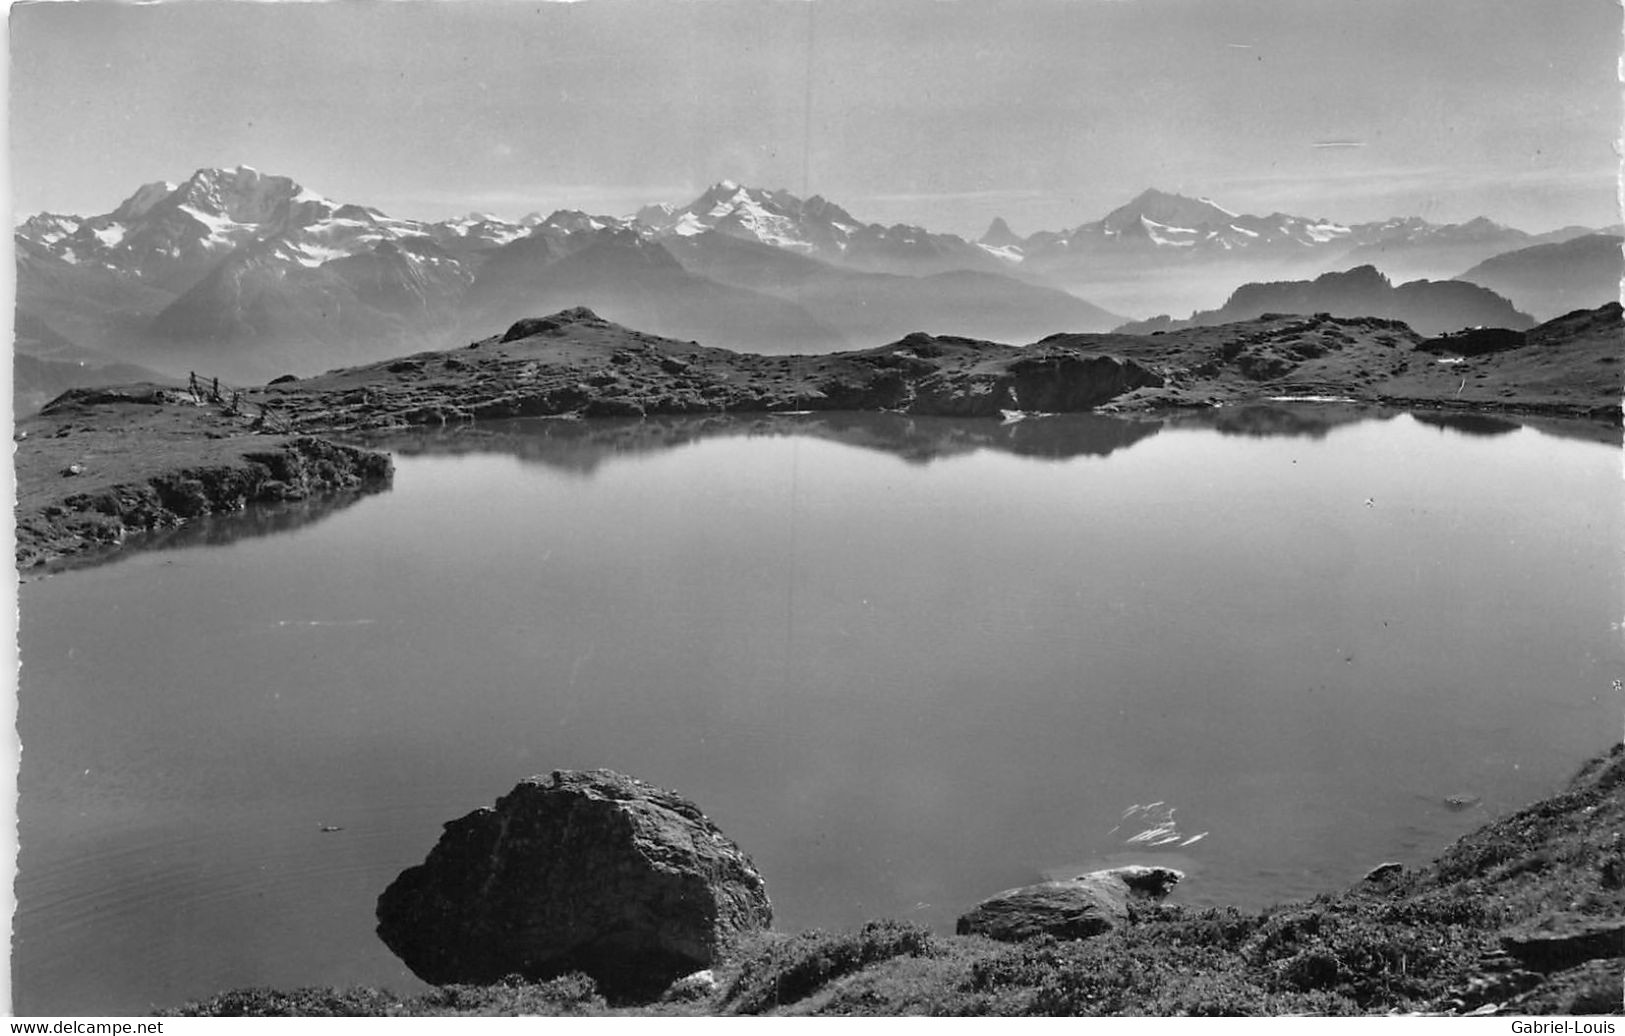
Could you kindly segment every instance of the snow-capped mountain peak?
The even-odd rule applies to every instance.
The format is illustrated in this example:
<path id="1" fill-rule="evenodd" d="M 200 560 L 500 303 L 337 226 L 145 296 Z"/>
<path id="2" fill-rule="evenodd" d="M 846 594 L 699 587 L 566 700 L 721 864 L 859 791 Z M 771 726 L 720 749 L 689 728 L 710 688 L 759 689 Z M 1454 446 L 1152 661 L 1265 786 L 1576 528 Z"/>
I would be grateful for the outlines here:
<path id="1" fill-rule="evenodd" d="M 630 219 L 635 222 L 656 230 L 664 229 L 672 224 L 681 207 L 668 201 L 642 206 Z"/>
<path id="2" fill-rule="evenodd" d="M 870 230 L 883 234 L 882 227 L 867 228 L 842 208 L 819 195 L 803 200 L 785 189 L 768 189 L 744 185 L 726 178 L 707 188 L 698 198 L 684 206 L 648 206 L 638 212 L 636 223 L 654 237 L 691 237 L 712 231 L 797 252 L 837 260 L 844 256 L 853 235 Z"/>
<path id="3" fill-rule="evenodd" d="M 483 212 L 433 223 L 391 217 L 364 204 L 337 204 L 289 179 L 245 166 L 198 169 L 178 185 L 159 180 L 141 186 L 112 212 L 94 216 L 37 213 L 15 228 L 20 262 L 95 268 L 176 294 L 188 291 L 212 270 L 239 259 L 313 270 L 343 259 L 349 272 L 384 262 L 469 267 L 459 276 L 472 277 L 490 251 L 511 244 L 556 256 L 577 254 L 609 234 L 634 235 L 650 245 L 649 262 L 664 261 L 661 242 L 689 257 L 717 252 L 709 233 L 771 246 L 860 271 L 924 275 L 965 270 L 1006 273 L 1016 267 L 1036 278 L 1077 279 L 1119 262 L 1146 265 L 1260 258 L 1377 257 L 1390 265 L 1408 255 L 1441 256 L 1452 268 L 1474 262 L 1527 236 L 1483 218 L 1442 226 L 1415 217 L 1351 226 L 1277 212 L 1267 216 L 1237 214 L 1212 200 L 1148 189 L 1100 219 L 1068 231 L 1042 231 L 1022 239 L 1000 218 L 975 242 L 912 225 L 865 223 L 819 194 L 804 200 L 787 190 L 752 187 L 727 178 L 714 183 L 688 204 L 656 203 L 622 219 L 566 209 L 510 222 Z M 734 248 L 732 262 L 751 253 Z"/>
<path id="4" fill-rule="evenodd" d="M 251 166 L 198 169 L 182 183 L 156 182 L 145 184 L 110 213 L 71 220 L 36 217 L 19 226 L 16 235 L 69 265 L 99 265 L 160 287 L 180 289 L 192 284 L 203 270 L 239 248 L 269 242 L 259 251 L 280 261 L 310 267 L 372 250 L 378 243 L 422 237 L 471 239 L 496 244 L 524 233 L 523 229 L 485 215 L 441 225 L 394 219 L 376 209 L 356 204 L 337 205 L 285 176 L 266 175 Z"/>
<path id="5" fill-rule="evenodd" d="M 14 230 L 17 236 L 40 245 L 49 246 L 76 233 L 84 222 L 83 218 L 78 216 L 41 212 L 28 217 Z"/>
<path id="6" fill-rule="evenodd" d="M 289 177 L 264 175 L 251 166 L 240 165 L 231 170 L 212 168 L 199 169 L 170 196 L 175 203 L 227 219 L 238 224 L 267 222 L 285 212 L 287 207 L 294 204 L 320 206 L 328 205 L 327 201 L 307 191 Z"/>
<path id="7" fill-rule="evenodd" d="M 175 191 L 177 185 L 167 181 L 157 181 L 143 185 L 111 213 L 113 220 L 126 221 L 140 218 Z"/>
<path id="8" fill-rule="evenodd" d="M 994 217 L 985 233 L 975 242 L 978 247 L 999 259 L 1014 264 L 1023 262 L 1025 258 L 1024 249 L 1024 241 L 1013 232 L 1002 217 Z"/>
<path id="9" fill-rule="evenodd" d="M 1356 232 L 1348 227 L 1323 219 L 1311 219 L 1275 212 L 1268 216 L 1243 215 L 1226 208 L 1208 198 L 1191 198 L 1150 188 L 1099 220 L 1057 234 L 1039 233 L 1018 245 L 1026 259 L 1063 253 L 1076 256 L 1105 246 L 1177 251 L 1191 254 L 1269 250 L 1297 250 L 1351 242 Z"/>
<path id="10" fill-rule="evenodd" d="M 831 227 L 798 198 L 786 191 L 748 187 L 731 180 L 722 180 L 710 187 L 693 202 L 681 208 L 649 207 L 639 212 L 639 222 L 656 235 L 694 236 L 712 230 L 801 252 L 815 251 L 820 240 L 831 236 Z"/>
<path id="11" fill-rule="evenodd" d="M 637 221 L 604 216 L 593 215 L 581 210 L 568 210 L 560 209 L 553 212 L 544 219 L 539 218 L 527 224 L 534 230 L 563 232 L 567 234 L 590 233 L 608 229 L 626 229 Z M 525 225 L 530 216 L 520 222 Z"/>
<path id="12" fill-rule="evenodd" d="M 1106 231 L 1116 234 L 1144 229 L 1143 220 L 1148 220 L 1162 227 L 1194 230 L 1211 225 L 1225 225 L 1238 215 L 1205 199 L 1194 199 L 1153 189 L 1147 189 L 1128 203 L 1114 210 L 1099 221 Z"/>

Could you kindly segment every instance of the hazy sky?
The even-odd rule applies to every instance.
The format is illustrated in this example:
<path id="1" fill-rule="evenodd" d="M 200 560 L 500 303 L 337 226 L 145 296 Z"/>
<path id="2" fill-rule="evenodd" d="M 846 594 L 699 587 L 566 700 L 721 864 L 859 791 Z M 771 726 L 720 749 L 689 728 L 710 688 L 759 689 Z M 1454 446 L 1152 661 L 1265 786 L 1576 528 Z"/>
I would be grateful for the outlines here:
<path id="1" fill-rule="evenodd" d="M 995 214 L 1023 233 L 1092 221 L 1148 186 L 1207 196 L 1239 212 L 1283 211 L 1349 222 L 1412 214 L 1447 222 L 1482 214 L 1530 230 L 1615 223 L 1621 9 L 1613 0 L 647 0 L 283 3 L 183 2 L 131 5 L 90 1 L 15 5 L 10 11 L 12 211 L 107 212 L 144 181 L 185 179 L 197 166 L 246 164 L 288 176 L 337 201 L 371 203 L 395 215 L 434 218 L 480 209 L 510 217 L 567 206 L 622 215 L 649 201 L 688 201 L 719 178 L 828 196 L 862 219 L 978 235 Z"/>

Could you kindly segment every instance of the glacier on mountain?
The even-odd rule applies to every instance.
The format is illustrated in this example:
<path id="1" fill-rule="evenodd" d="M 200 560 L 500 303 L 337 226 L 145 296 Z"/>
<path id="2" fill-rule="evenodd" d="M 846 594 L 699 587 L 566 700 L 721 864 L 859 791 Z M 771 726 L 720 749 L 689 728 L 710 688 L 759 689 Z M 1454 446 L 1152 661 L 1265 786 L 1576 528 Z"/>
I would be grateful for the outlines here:
<path id="1" fill-rule="evenodd" d="M 993 245 L 983 242 L 976 242 L 977 246 L 997 258 L 1013 264 L 1021 263 L 1025 258 L 1018 245 Z"/>
<path id="2" fill-rule="evenodd" d="M 1351 232 L 1350 228 L 1335 223 L 1313 223 L 1305 226 L 1305 232 L 1317 243 L 1326 243 L 1348 236 Z"/>
<path id="3" fill-rule="evenodd" d="M 1364 249 L 1386 268 L 1409 248 L 1428 256 L 1448 252 L 1446 276 L 1506 247 L 1520 247 L 1530 236 L 1484 219 L 1444 227 L 1413 217 L 1350 226 L 1280 213 L 1240 216 L 1210 200 L 1148 190 L 1094 222 L 1019 237 L 1000 221 L 978 242 L 908 224 L 865 223 L 818 194 L 804 200 L 786 190 L 756 188 L 721 179 L 686 205 L 659 202 L 623 219 L 560 209 L 545 218 L 534 212 L 515 222 L 482 211 L 436 222 L 398 218 L 359 204 L 338 204 L 286 177 L 270 176 L 246 165 L 228 169 L 200 169 L 178 186 L 164 181 L 143 184 L 110 214 L 87 217 L 40 213 L 15 227 L 20 265 L 56 263 L 108 271 L 127 282 L 118 289 L 184 294 L 221 264 L 237 261 L 271 276 L 279 264 L 292 274 L 352 258 L 359 260 L 317 277 L 294 277 L 306 285 L 342 283 L 372 299 L 398 291 L 397 277 L 437 277 L 448 297 L 459 295 L 500 249 L 518 247 L 512 268 L 534 270 L 581 253 L 609 233 L 628 234 L 651 246 L 645 257 L 658 262 L 661 249 L 690 256 L 715 251 L 733 264 L 750 255 L 703 238 L 708 233 L 795 253 L 850 271 L 919 277 L 962 271 L 998 274 L 1052 290 L 1059 286 L 1126 312 L 1140 311 L 1144 299 L 1125 294 L 1118 301 L 1098 295 L 1119 270 L 1182 270 L 1194 284 L 1212 260 L 1228 279 L 1241 260 L 1330 265 Z M 741 286 L 756 290 L 761 271 L 740 272 Z"/>
<path id="4" fill-rule="evenodd" d="M 1196 245 L 1195 236 L 1200 232 L 1192 228 L 1178 227 L 1160 223 L 1142 215 L 1138 220 L 1148 236 L 1155 244 L 1183 248 L 1190 248 Z"/>
<path id="5" fill-rule="evenodd" d="M 224 245 L 234 247 L 240 242 L 239 238 L 252 237 L 253 230 L 221 214 L 206 212 L 191 204 L 179 204 L 176 209 L 202 225 L 208 233 L 201 243 L 211 249 Z M 234 236 L 233 231 L 248 231 Z"/>

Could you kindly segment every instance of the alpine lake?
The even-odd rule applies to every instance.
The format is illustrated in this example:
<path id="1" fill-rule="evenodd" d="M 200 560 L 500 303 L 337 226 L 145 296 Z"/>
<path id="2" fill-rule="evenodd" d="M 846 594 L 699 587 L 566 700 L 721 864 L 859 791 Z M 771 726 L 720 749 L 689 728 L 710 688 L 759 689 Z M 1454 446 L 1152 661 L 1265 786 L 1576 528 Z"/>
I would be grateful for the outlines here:
<path id="1" fill-rule="evenodd" d="M 242 986 L 377 985 L 408 993 L 423 987 L 373 934 L 376 896 L 434 845 L 444 822 L 491 803 L 524 777 L 563 768 L 611 767 L 689 796 L 752 856 L 767 881 L 779 929 L 840 928 L 878 917 L 913 919 L 951 933 L 956 916 L 997 890 L 1122 862 L 1166 863 L 1188 873 L 1171 902 L 1256 907 L 1344 887 L 1384 860 L 1422 865 L 1463 832 L 1550 793 L 1620 734 L 1625 498 L 1617 428 L 1283 403 L 1135 421 L 1088 415 L 971 421 L 844 413 L 624 422 L 538 419 L 411 433 L 372 443 L 396 456 L 390 490 L 198 522 L 96 564 L 20 585 L 19 838 L 12 1005 L 19 1014 L 135 1014 Z"/>

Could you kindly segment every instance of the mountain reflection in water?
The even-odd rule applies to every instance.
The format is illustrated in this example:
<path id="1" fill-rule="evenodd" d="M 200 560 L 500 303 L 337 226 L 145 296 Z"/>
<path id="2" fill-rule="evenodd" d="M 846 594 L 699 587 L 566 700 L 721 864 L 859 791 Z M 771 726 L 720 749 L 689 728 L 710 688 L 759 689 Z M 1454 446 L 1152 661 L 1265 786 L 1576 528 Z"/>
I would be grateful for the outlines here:
<path id="1" fill-rule="evenodd" d="M 1352 403 L 1328 403 L 1298 404 L 1271 402 L 1195 410 L 1180 414 L 1172 423 L 1177 426 L 1209 428 L 1222 434 L 1255 437 L 1289 437 L 1321 439 L 1337 428 L 1357 422 L 1389 420 L 1403 412 Z"/>
<path id="2" fill-rule="evenodd" d="M 683 416 L 627 419 L 528 418 L 371 433 L 365 444 L 409 456 L 505 454 L 562 471 L 590 475 L 614 457 L 658 452 L 720 437 L 799 437 L 820 439 L 893 455 L 915 465 L 983 450 L 1051 460 L 1109 456 L 1171 428 L 1204 427 L 1224 435 L 1321 439 L 1335 430 L 1361 421 L 1386 421 L 1408 412 L 1421 423 L 1472 436 L 1498 435 L 1517 430 L 1526 422 L 1502 415 L 1404 410 L 1349 403 L 1300 404 L 1271 402 L 1188 411 L 1160 417 L 1095 414 L 1025 415 L 1006 421 L 864 412 Z M 1551 420 L 1527 422 L 1548 435 L 1618 443 L 1620 430 L 1593 422 Z"/>
<path id="3" fill-rule="evenodd" d="M 1332 431 L 1358 422 L 1387 421 L 1406 413 L 1421 424 L 1472 437 L 1496 437 L 1528 427 L 1548 436 L 1620 446 L 1623 434 L 1618 424 L 1568 418 L 1485 413 L 1466 410 L 1440 410 L 1376 406 L 1367 404 L 1330 402 L 1300 403 L 1274 401 L 1185 411 L 1167 419 L 1164 428 L 1202 427 L 1222 434 L 1262 438 L 1287 437 L 1322 439 Z"/>
<path id="4" fill-rule="evenodd" d="M 620 420 L 608 419 L 531 418 L 377 434 L 368 438 L 368 445 L 410 456 L 500 453 L 561 470 L 589 474 L 616 456 L 673 449 L 713 437 L 807 437 L 888 453 L 915 464 L 986 450 L 1058 460 L 1084 456 L 1103 457 L 1154 435 L 1163 427 L 1162 421 L 1089 414 L 1030 416 L 1008 421 L 915 416 L 869 412 L 828 412 L 816 414 L 728 415 Z"/>
<path id="5" fill-rule="evenodd" d="M 1362 421 L 1387 421 L 1407 411 L 1349 403 L 1300 404 L 1271 402 L 1188 411 L 1160 418 L 1092 414 L 1028 415 L 1005 421 L 863 412 L 683 416 L 637 419 L 528 418 L 372 433 L 358 440 L 364 445 L 409 456 L 507 455 L 559 471 L 590 477 L 611 459 L 674 449 L 718 437 L 807 437 L 890 454 L 917 465 L 982 451 L 1059 461 L 1079 457 L 1105 457 L 1144 441 L 1166 429 L 1208 428 L 1222 435 L 1322 439 L 1334 430 Z M 225 545 L 245 538 L 284 534 L 328 517 L 390 487 L 382 486 L 271 504 L 254 504 L 240 512 L 202 517 L 177 527 L 140 534 L 127 541 L 128 549 L 168 550 Z M 1620 445 L 1621 429 L 1605 424 L 1556 419 L 1515 419 L 1509 416 L 1441 411 L 1408 411 L 1419 423 L 1471 437 L 1501 436 L 1527 425 L 1552 436 Z M 51 571 L 100 565 L 120 555 L 98 554 L 53 565 Z"/>
<path id="6" fill-rule="evenodd" d="M 1496 416 L 1469 413 L 1461 414 L 1438 412 L 1419 412 L 1413 415 L 1419 423 L 1455 431 L 1472 436 L 1489 437 L 1515 432 L 1520 426 L 1516 421 Z"/>
<path id="7" fill-rule="evenodd" d="M 130 551 L 167 551 L 209 546 L 223 546 L 245 539 L 287 534 L 327 518 L 357 504 L 368 496 L 388 491 L 388 485 L 358 487 L 333 493 L 317 494 L 303 500 L 251 503 L 239 511 L 194 517 L 177 526 L 136 533 L 125 539 L 122 550 L 104 551 L 59 559 L 32 572 L 30 576 L 101 566 L 118 560 Z"/>

